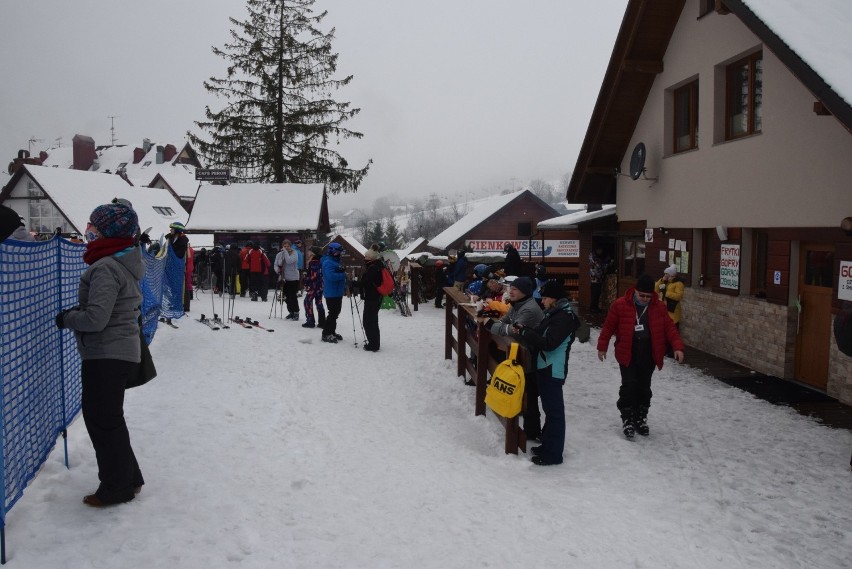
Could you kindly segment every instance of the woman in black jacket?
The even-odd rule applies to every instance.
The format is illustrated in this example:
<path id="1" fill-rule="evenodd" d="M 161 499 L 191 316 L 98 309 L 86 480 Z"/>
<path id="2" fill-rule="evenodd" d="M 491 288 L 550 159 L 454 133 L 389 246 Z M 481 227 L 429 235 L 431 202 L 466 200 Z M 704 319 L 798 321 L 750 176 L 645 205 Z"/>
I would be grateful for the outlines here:
<path id="1" fill-rule="evenodd" d="M 363 324 L 367 342 L 364 346 L 364 350 L 374 352 L 379 351 L 380 345 L 379 312 L 383 296 L 378 293 L 377 288 L 381 285 L 383 264 L 379 252 L 371 248 L 365 254 L 366 269 L 361 279 L 362 292 L 364 300 L 363 315 Z"/>
<path id="2" fill-rule="evenodd" d="M 543 466 L 562 464 L 563 458 L 565 435 L 565 421 L 563 387 L 567 374 L 567 368 L 571 345 L 576 331 L 580 324 L 578 317 L 572 312 L 562 284 L 554 280 L 549 280 L 541 289 L 542 303 L 545 310 L 543 319 L 536 327 L 515 326 L 516 330 L 534 353 L 536 361 L 536 374 L 535 378 L 545 417 L 545 423 L 542 430 L 542 445 L 532 448 L 532 463 Z"/>

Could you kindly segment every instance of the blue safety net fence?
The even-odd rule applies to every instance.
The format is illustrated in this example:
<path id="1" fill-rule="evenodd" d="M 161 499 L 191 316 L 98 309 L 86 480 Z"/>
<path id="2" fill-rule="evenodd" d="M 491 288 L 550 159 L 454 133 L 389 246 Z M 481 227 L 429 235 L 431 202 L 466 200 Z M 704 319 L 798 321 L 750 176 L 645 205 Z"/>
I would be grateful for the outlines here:
<path id="1" fill-rule="evenodd" d="M 55 315 L 61 310 L 77 306 L 80 277 L 89 266 L 82 260 L 86 245 L 73 243 L 58 237 L 46 242 L 24 242 L 8 240 L 0 244 L 0 380 L 2 387 L 0 394 L 0 471 L 2 478 L 0 501 L 0 528 L 5 528 L 5 515 L 20 497 L 29 481 L 33 479 L 55 445 L 57 438 L 79 413 L 81 404 L 81 363 L 73 333 L 59 330 L 55 324 Z M 147 271 L 141 285 L 143 292 L 143 330 L 149 343 L 153 340 L 159 317 L 181 318 L 185 261 L 176 257 L 169 247 L 160 258 L 143 253 Z"/>

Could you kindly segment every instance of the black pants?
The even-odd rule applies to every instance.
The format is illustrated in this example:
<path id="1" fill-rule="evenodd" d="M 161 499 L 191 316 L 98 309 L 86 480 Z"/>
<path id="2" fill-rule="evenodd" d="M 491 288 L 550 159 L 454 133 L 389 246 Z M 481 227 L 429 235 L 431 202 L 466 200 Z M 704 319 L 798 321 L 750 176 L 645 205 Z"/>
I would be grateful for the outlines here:
<path id="1" fill-rule="evenodd" d="M 298 315 L 300 310 L 298 301 L 299 281 L 297 280 L 292 280 L 290 281 L 284 281 L 284 292 L 287 309 L 289 314 L 293 314 Z"/>
<path id="2" fill-rule="evenodd" d="M 557 463 L 563 459 L 566 428 L 563 389 L 564 381 L 552 377 L 552 365 L 546 368 L 537 370 L 535 377 L 540 395 L 542 407 L 545 414 L 545 422 L 541 438 L 544 450 L 539 454 Z"/>
<path id="3" fill-rule="evenodd" d="M 249 269 L 241 269 L 239 273 L 240 296 L 243 297 L 246 295 L 246 292 L 249 288 L 249 277 L 250 273 Z"/>
<path id="4" fill-rule="evenodd" d="M 381 300 L 365 300 L 363 308 L 363 322 L 364 330 L 369 347 L 374 350 L 378 350 L 380 346 L 379 312 Z"/>
<path id="5" fill-rule="evenodd" d="M 138 363 L 107 359 L 82 361 L 82 412 L 85 424 L 96 454 L 100 484 L 96 492 L 97 498 L 106 503 L 115 503 L 128 501 L 134 497 L 134 488 L 143 485 L 144 481 L 132 448 L 123 412 L 125 386 L 128 378 L 137 372 Z"/>
<path id="6" fill-rule="evenodd" d="M 439 286 L 436 289 L 434 302 L 435 306 L 439 308 L 442 307 L 443 300 L 444 296 L 444 292 L 443 287 Z"/>
<path id="7" fill-rule="evenodd" d="M 539 407 L 539 391 L 536 370 L 525 370 L 525 395 L 526 401 L 523 413 L 524 424 L 523 429 L 528 438 L 539 438 L 542 432 L 541 423 L 541 415 Z"/>
<path id="8" fill-rule="evenodd" d="M 651 385 L 651 378 L 655 366 L 653 362 L 636 363 L 632 362 L 629 366 L 619 366 L 622 379 L 617 406 L 621 414 L 622 420 L 632 418 L 634 414 L 642 412 L 647 413 L 652 396 Z"/>
<path id="9" fill-rule="evenodd" d="M 590 311 L 596 312 L 600 311 L 600 298 L 602 293 L 603 283 L 599 282 L 592 282 L 590 285 L 591 296 L 590 303 Z"/>
<path id="10" fill-rule="evenodd" d="M 336 334 L 336 326 L 338 317 L 341 311 L 342 303 L 342 297 L 330 298 L 326 296 L 326 302 L 328 307 L 328 311 L 323 328 L 323 335 Z"/>
<path id="11" fill-rule="evenodd" d="M 266 276 L 259 272 L 251 272 L 249 275 L 249 283 L 250 295 L 255 298 L 259 296 L 264 302 L 267 300 L 268 290 L 268 281 Z"/>

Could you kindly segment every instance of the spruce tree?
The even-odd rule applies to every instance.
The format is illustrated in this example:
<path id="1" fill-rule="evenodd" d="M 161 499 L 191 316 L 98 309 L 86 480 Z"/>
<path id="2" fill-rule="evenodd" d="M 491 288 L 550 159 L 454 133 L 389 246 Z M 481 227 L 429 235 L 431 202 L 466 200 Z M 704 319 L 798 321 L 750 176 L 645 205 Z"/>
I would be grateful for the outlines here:
<path id="1" fill-rule="evenodd" d="M 328 12 L 316 14 L 311 9 L 316 0 L 247 0 L 248 18 L 244 21 L 231 18 L 231 40 L 221 49 L 213 46 L 213 52 L 227 61 L 227 75 L 223 78 L 212 77 L 203 83 L 208 92 L 226 101 L 220 110 L 205 109 L 206 120 L 194 122 L 207 136 L 187 133 L 200 155 L 211 165 L 231 168 L 233 180 L 247 182 L 276 182 L 325 183 L 329 193 L 355 192 L 368 171 L 371 160 L 361 169 L 351 169 L 344 157 L 329 147 L 349 138 L 361 139 L 364 134 L 344 128 L 343 124 L 361 111 L 348 103 L 332 100 L 332 93 L 352 80 L 351 75 L 341 79 L 334 78 L 337 67 L 338 54 L 332 52 L 333 28 L 327 34 L 318 28 Z"/>
<path id="2" fill-rule="evenodd" d="M 397 249 L 401 247 L 402 236 L 401 235 L 398 227 L 393 217 L 388 219 L 385 228 L 385 240 L 386 246 L 390 249 Z"/>
<path id="3" fill-rule="evenodd" d="M 382 220 L 379 220 L 372 224 L 368 232 L 366 241 L 367 242 L 363 244 L 368 247 L 385 239 L 385 234 L 383 228 Z"/>

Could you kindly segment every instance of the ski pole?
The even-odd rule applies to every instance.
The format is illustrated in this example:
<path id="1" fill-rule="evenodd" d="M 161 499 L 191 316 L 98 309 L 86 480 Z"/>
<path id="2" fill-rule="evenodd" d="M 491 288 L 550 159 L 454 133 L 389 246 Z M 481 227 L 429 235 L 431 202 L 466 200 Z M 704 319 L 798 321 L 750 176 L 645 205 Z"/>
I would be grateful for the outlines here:
<path id="1" fill-rule="evenodd" d="M 215 314 L 215 295 L 213 283 L 212 263 L 208 263 L 208 278 L 210 282 L 211 286 L 211 308 L 213 313 Z"/>
<path id="2" fill-rule="evenodd" d="M 362 315 L 361 317 L 358 301 L 359 300 L 355 299 L 354 304 L 354 306 L 358 316 L 358 320 L 361 326 L 362 334 L 363 341 L 366 342 L 366 335 L 365 330 L 363 326 Z M 353 323 L 353 328 L 354 326 L 354 321 Z"/>
<path id="3" fill-rule="evenodd" d="M 350 301 L 350 310 L 352 318 L 353 333 L 353 337 L 354 345 L 357 349 L 358 343 L 355 324 L 354 304 L 352 296 L 351 290 L 350 288 L 350 293 L 349 297 Z M 349 286 L 347 282 L 347 287 Z"/>

